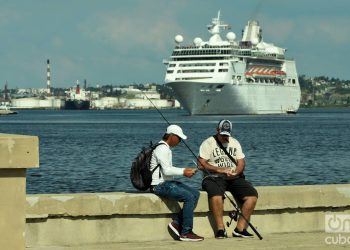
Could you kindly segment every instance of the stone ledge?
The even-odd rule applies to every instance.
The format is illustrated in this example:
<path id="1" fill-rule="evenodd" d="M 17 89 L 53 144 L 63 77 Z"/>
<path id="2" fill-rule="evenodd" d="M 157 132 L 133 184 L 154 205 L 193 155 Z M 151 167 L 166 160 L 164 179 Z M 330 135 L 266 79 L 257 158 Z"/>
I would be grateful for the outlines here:
<path id="1" fill-rule="evenodd" d="M 68 216 L 74 217 L 87 216 L 133 215 L 145 215 L 168 214 L 178 211 L 179 207 L 178 203 L 160 199 L 156 195 L 149 193 L 134 193 L 117 192 L 113 193 L 89 193 L 67 194 L 47 194 L 27 195 L 27 218 L 63 217 Z M 320 208 L 329 208 L 350 207 L 350 184 L 339 184 L 337 185 L 288 186 L 261 187 L 257 187 L 259 194 L 259 200 L 256 209 L 257 214 L 261 210 L 301 209 Z M 195 213 L 205 213 L 209 211 L 206 191 L 202 192 Z M 232 210 L 232 205 L 226 200 L 225 205 L 226 212 Z"/>
<path id="2" fill-rule="evenodd" d="M 108 244 L 118 242 L 138 242 L 168 240 L 172 239 L 167 229 L 167 225 L 171 219 L 171 214 L 180 208 L 178 203 L 160 199 L 156 195 L 148 193 L 121 193 L 65 194 L 49 194 L 27 195 L 26 246 L 48 246 L 53 245 L 57 246 L 99 244 Z M 324 231 L 325 227 L 325 214 L 350 214 L 350 184 L 343 185 L 291 186 L 287 187 L 257 187 L 260 196 L 257 207 L 250 221 L 263 236 L 267 233 L 311 232 Z M 194 215 L 194 228 L 195 232 L 207 238 L 213 238 L 216 229 L 214 219 L 208 208 L 207 194 L 201 191 L 201 196 Z M 233 210 L 232 205 L 226 200 L 225 205 L 224 222 L 229 221 L 228 212 Z M 236 226 L 234 222 L 230 230 Z"/>
<path id="3" fill-rule="evenodd" d="M 270 209 L 299 208 L 335 207 L 345 207 L 350 205 L 350 184 L 333 184 L 329 185 L 309 185 L 287 186 L 262 187 L 258 188 L 259 198 L 257 209 L 260 210 Z"/>

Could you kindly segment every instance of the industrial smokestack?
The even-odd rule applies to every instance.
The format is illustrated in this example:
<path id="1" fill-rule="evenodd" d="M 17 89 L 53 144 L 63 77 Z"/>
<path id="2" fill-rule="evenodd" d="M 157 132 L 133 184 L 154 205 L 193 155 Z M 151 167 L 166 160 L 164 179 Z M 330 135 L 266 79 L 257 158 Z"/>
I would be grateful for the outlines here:
<path id="1" fill-rule="evenodd" d="M 88 88 L 87 87 L 87 82 L 85 78 L 84 80 L 84 89 Z"/>
<path id="2" fill-rule="evenodd" d="M 50 69 L 50 61 L 51 60 L 47 59 L 47 92 L 49 96 L 51 93 L 51 84 Z"/>
<path id="3" fill-rule="evenodd" d="M 4 87 L 4 99 L 5 101 L 9 101 L 8 89 L 8 85 L 7 80 Z"/>

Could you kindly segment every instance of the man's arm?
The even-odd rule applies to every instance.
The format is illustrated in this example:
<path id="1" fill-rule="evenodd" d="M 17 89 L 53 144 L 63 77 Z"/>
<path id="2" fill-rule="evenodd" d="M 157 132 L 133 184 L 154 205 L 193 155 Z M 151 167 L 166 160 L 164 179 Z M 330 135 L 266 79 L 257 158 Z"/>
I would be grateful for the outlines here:
<path id="1" fill-rule="evenodd" d="M 178 176 L 182 175 L 190 178 L 191 177 L 196 173 L 196 169 L 192 168 L 180 168 L 172 166 L 172 162 L 170 157 L 171 153 L 169 149 L 165 146 L 162 147 L 162 145 L 155 149 L 155 155 L 162 168 L 164 175 L 169 176 Z"/>
<path id="2" fill-rule="evenodd" d="M 243 172 L 245 168 L 245 160 L 243 157 L 242 159 L 238 159 L 237 162 L 237 166 L 235 171 L 233 172 L 237 175 L 240 175 L 242 172 L 243 174 Z"/>
<path id="3" fill-rule="evenodd" d="M 159 145 L 154 151 L 155 156 L 158 162 L 161 166 L 161 170 L 165 176 L 180 176 L 184 174 L 184 168 L 179 168 L 172 166 L 171 153 L 170 149 L 165 145 Z"/>

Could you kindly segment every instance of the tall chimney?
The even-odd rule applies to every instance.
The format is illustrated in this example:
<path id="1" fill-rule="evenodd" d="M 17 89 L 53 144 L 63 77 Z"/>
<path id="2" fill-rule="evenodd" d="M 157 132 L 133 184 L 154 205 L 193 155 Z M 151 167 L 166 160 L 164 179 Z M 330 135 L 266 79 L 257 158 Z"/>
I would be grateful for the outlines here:
<path id="1" fill-rule="evenodd" d="M 5 101 L 9 101 L 8 89 L 8 85 L 7 80 L 4 87 L 4 99 Z"/>
<path id="2" fill-rule="evenodd" d="M 48 95 L 51 95 L 51 84 L 50 69 L 50 61 L 51 60 L 47 59 L 47 91 Z"/>

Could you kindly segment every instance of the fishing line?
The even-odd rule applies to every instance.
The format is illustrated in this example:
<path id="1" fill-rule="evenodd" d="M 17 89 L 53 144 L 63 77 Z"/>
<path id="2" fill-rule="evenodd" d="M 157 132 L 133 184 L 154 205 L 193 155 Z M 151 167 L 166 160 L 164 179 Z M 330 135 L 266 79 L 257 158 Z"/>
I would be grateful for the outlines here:
<path id="1" fill-rule="evenodd" d="M 198 164 L 195 163 L 197 169 L 204 171 L 209 176 L 207 177 L 211 177 L 218 186 L 220 190 L 224 193 L 224 196 L 228 199 L 235 209 L 239 216 L 243 218 L 247 223 L 248 225 L 254 232 L 258 237 L 261 241 L 263 238 L 250 222 L 251 221 L 247 220 L 240 210 L 240 209 L 237 205 L 226 193 L 217 182 L 215 178 L 216 177 L 211 176 L 211 173 L 205 168 L 199 168 Z M 158 112 L 168 125 L 172 125 L 170 123 L 157 107 L 145 93 L 143 90 L 141 90 L 143 94 L 150 102 Z M 184 140 L 181 140 L 187 148 L 190 151 L 197 161 L 198 162 L 199 161 L 198 158 Z M 232 212 L 228 214 L 231 219 L 231 222 L 234 216 Z"/>
<path id="2" fill-rule="evenodd" d="M 145 92 L 141 90 L 144 95 L 154 107 L 158 112 L 161 116 L 166 122 L 168 125 L 172 125 L 171 124 L 160 111 L 147 95 L 144 93 Z M 196 155 L 187 144 L 185 141 L 186 140 L 181 140 L 183 143 L 196 159 L 197 161 L 198 159 L 198 157 Z M 197 167 L 198 169 L 198 166 Z"/>

